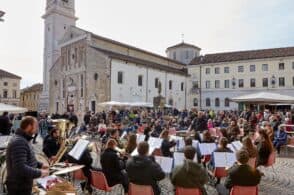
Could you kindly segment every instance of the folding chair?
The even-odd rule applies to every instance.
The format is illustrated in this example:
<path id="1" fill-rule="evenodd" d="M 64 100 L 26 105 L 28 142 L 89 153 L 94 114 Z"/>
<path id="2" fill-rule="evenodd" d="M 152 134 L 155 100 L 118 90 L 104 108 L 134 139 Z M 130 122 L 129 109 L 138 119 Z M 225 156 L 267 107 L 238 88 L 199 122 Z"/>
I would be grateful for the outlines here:
<path id="1" fill-rule="evenodd" d="M 256 186 L 233 186 L 233 188 L 231 190 L 230 195 L 258 195 L 258 187 Z"/>
<path id="2" fill-rule="evenodd" d="M 130 183 L 129 186 L 129 190 L 128 195 L 154 195 L 154 193 L 152 187 L 152 186 L 143 185 L 139 185 L 132 183 Z"/>
<path id="3" fill-rule="evenodd" d="M 188 188 L 176 187 L 176 191 L 175 195 L 201 195 L 201 191 L 197 188 Z"/>

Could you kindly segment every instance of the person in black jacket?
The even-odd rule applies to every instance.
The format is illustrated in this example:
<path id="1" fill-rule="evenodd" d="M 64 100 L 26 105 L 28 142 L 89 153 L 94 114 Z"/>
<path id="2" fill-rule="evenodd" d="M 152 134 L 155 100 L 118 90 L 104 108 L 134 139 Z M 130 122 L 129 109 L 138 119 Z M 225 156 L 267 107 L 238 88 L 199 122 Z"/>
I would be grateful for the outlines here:
<path id="1" fill-rule="evenodd" d="M 161 151 L 163 156 L 168 157 L 173 157 L 173 153 L 169 150 L 176 145 L 176 142 L 172 140 L 173 141 L 169 141 L 169 131 L 167 130 L 165 130 L 161 133 L 160 138 L 164 139 L 163 140 L 161 146 Z"/>
<path id="2" fill-rule="evenodd" d="M 200 134 L 198 134 L 203 132 L 203 131 L 208 129 L 207 125 L 207 121 L 203 112 L 201 111 L 199 111 L 197 117 L 193 119 L 190 129 L 190 131 L 194 131 L 195 133 L 195 139 L 199 141 L 200 143 L 201 141 Z"/>
<path id="3" fill-rule="evenodd" d="M 10 135 L 10 130 L 12 126 L 11 122 L 10 121 L 8 116 L 8 112 L 4 112 L 2 116 L 0 116 L 0 133 L 3 135 Z"/>
<path id="4" fill-rule="evenodd" d="M 60 147 L 60 144 L 58 139 L 59 137 L 59 130 L 56 128 L 55 128 L 50 131 L 50 135 L 46 136 L 43 143 L 43 151 L 44 153 L 49 159 L 54 160 L 56 159 L 56 157 L 55 155 L 57 154 Z"/>
<path id="5" fill-rule="evenodd" d="M 124 169 L 125 169 L 125 165 L 122 159 L 119 158 L 118 153 L 115 149 L 117 146 L 117 142 L 113 139 L 109 139 L 106 144 L 106 148 L 103 153 L 102 152 L 100 163 L 101 161 L 102 170 L 106 178 L 109 185 L 109 186 L 113 186 L 117 184 L 122 184 L 126 193 L 128 192 L 128 179 Z"/>
<path id="6" fill-rule="evenodd" d="M 38 122 L 34 117 L 29 116 L 24 118 L 21 122 L 20 127 L 17 131 L 15 136 L 11 140 L 8 145 L 7 150 L 6 156 L 7 170 L 7 179 L 6 183 L 9 195 L 31 195 L 33 183 L 33 179 L 46 176 L 49 174 L 48 167 L 44 165 L 36 160 L 34 151 L 30 142 L 37 130 Z"/>
<path id="7" fill-rule="evenodd" d="M 228 170 L 228 175 L 226 179 L 224 184 L 227 189 L 231 189 L 234 186 L 257 186 L 259 183 L 261 179 L 262 173 L 257 170 L 259 169 L 255 169 L 251 167 L 251 166 L 247 164 L 249 160 L 249 156 L 248 152 L 244 150 L 241 150 L 236 153 L 237 163 Z"/>
<path id="8" fill-rule="evenodd" d="M 156 163 L 154 157 L 151 157 L 147 156 L 149 150 L 149 146 L 147 142 L 140 142 L 137 149 L 139 155 L 135 156 L 131 158 L 127 161 L 126 169 L 129 179 L 130 182 L 135 184 L 142 185 L 151 185 L 153 189 L 154 194 L 156 195 L 160 195 L 160 189 L 158 185 L 157 186 L 157 182 L 163 179 L 164 179 L 165 175 L 159 164 Z"/>

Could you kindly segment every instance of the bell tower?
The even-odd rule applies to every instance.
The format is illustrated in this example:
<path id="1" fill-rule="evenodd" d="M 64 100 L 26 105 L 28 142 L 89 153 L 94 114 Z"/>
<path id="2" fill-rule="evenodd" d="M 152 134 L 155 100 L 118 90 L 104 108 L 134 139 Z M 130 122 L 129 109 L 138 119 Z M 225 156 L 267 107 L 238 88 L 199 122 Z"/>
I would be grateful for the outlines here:
<path id="1" fill-rule="evenodd" d="M 44 44 L 43 67 L 43 92 L 40 98 L 39 112 L 44 110 L 49 111 L 49 80 L 50 78 L 49 71 L 60 55 L 60 49 L 58 43 L 62 38 L 67 30 L 71 26 L 75 26 L 77 18 L 75 16 L 75 0 L 47 0 L 46 5 L 46 12 L 42 17 L 44 20 Z"/>

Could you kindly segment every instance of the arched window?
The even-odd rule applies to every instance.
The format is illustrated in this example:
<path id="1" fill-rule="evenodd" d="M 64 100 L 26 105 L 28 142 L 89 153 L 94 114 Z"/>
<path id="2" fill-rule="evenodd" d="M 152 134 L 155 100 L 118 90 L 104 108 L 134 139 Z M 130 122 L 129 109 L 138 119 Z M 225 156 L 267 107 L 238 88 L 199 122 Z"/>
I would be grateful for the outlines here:
<path id="1" fill-rule="evenodd" d="M 215 107 L 219 107 L 220 105 L 220 99 L 219 98 L 215 98 Z"/>
<path id="2" fill-rule="evenodd" d="M 173 98 L 169 99 L 168 104 L 172 106 L 173 106 L 173 99 L 171 99 Z"/>
<path id="3" fill-rule="evenodd" d="M 95 73 L 94 76 L 94 80 L 97 81 L 98 79 L 98 73 Z"/>
<path id="4" fill-rule="evenodd" d="M 195 98 L 193 100 L 193 105 L 194 107 L 198 107 L 198 100 L 199 99 Z"/>
<path id="5" fill-rule="evenodd" d="M 169 80 L 169 90 L 172 90 L 172 80 Z"/>
<path id="6" fill-rule="evenodd" d="M 211 102 L 210 98 L 206 98 L 206 107 L 210 107 L 211 106 Z"/>
<path id="7" fill-rule="evenodd" d="M 230 107 L 230 103 L 229 98 L 225 98 L 225 107 Z"/>

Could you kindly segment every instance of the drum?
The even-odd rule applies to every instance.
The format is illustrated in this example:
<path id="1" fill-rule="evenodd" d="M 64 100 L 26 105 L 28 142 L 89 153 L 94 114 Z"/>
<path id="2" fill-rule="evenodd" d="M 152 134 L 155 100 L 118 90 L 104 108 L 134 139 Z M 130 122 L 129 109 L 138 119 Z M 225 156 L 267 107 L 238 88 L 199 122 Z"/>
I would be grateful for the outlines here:
<path id="1" fill-rule="evenodd" d="M 1 188 L 0 192 L 4 193 L 5 191 L 6 193 L 5 184 L 7 176 L 7 166 L 6 162 L 4 162 L 1 167 L 0 174 L 0 190 Z M 37 160 L 45 165 L 49 166 L 49 161 L 47 157 L 43 154 L 42 153 L 38 153 L 35 155 Z"/>

